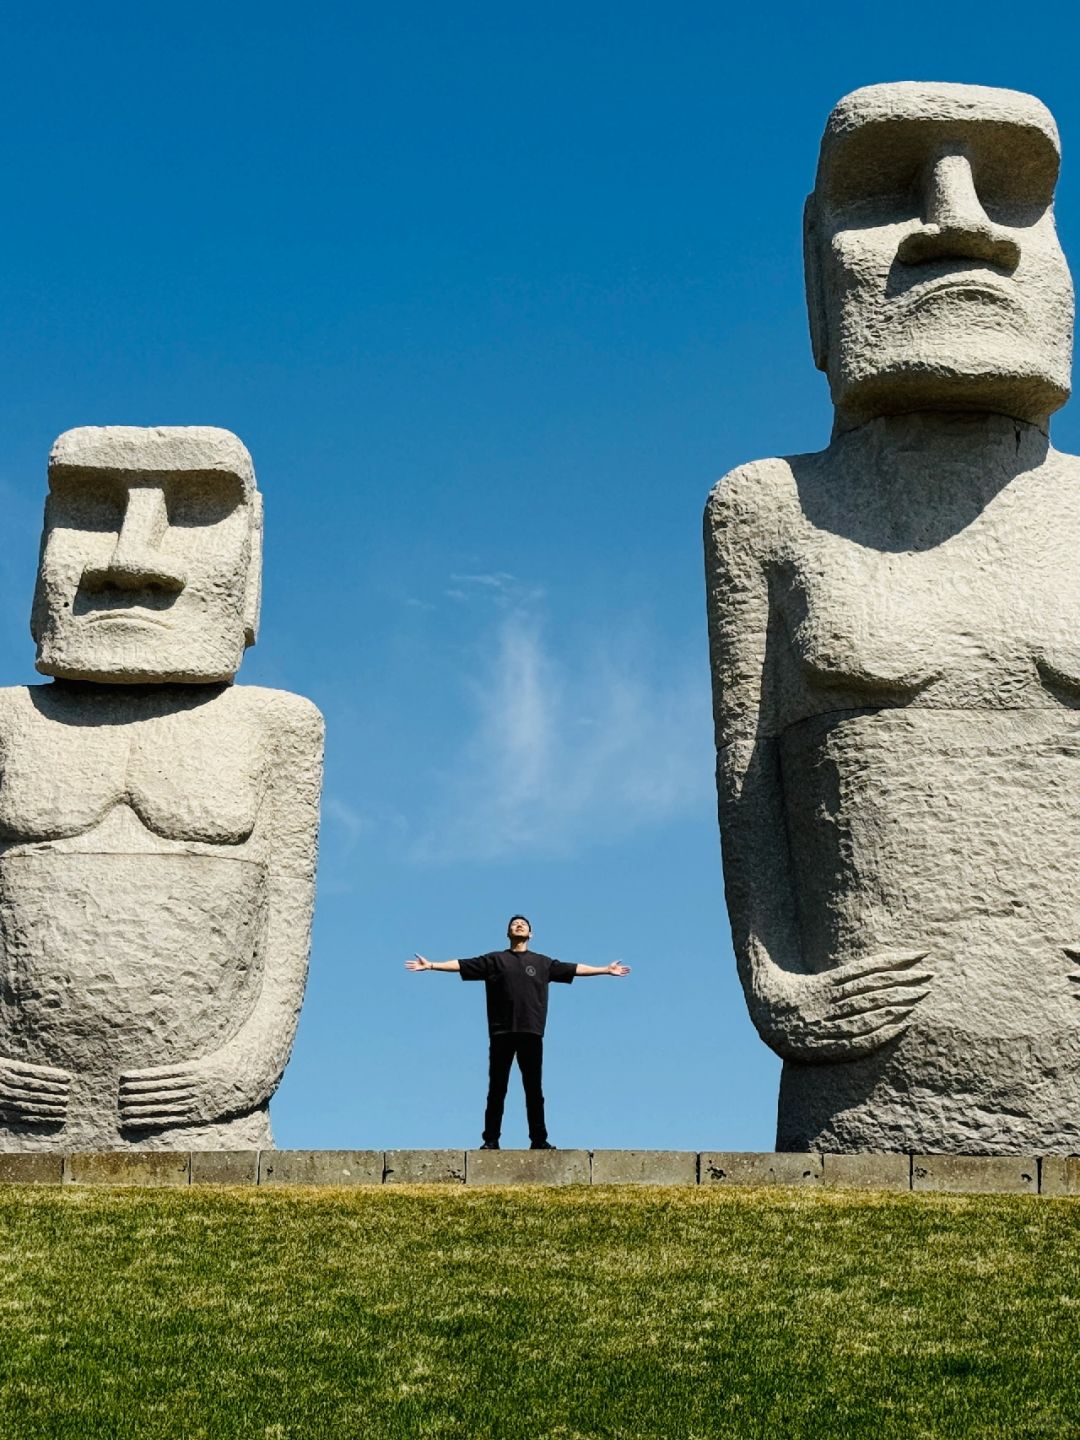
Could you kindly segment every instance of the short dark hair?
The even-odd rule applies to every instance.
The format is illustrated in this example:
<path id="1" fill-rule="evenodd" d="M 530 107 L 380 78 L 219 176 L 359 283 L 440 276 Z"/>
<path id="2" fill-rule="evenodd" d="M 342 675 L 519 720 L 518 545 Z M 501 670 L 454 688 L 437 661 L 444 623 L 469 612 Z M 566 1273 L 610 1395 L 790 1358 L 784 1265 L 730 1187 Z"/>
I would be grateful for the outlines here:
<path id="1" fill-rule="evenodd" d="M 523 920 L 528 925 L 531 933 L 531 921 L 524 915 L 517 914 L 511 916 L 507 926 L 508 930 L 515 920 Z"/>

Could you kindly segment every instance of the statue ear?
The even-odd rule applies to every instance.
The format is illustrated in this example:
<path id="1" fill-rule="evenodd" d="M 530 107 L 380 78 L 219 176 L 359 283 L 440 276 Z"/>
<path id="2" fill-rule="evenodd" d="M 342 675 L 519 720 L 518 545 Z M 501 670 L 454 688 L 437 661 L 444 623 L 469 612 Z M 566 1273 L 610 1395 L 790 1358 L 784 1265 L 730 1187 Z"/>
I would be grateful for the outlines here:
<path id="1" fill-rule="evenodd" d="M 807 198 L 804 208 L 803 239 L 805 287 L 811 344 L 814 361 L 819 370 L 826 371 L 828 364 L 828 338 L 820 250 L 821 240 L 814 195 L 810 194 Z"/>
<path id="2" fill-rule="evenodd" d="M 257 634 L 261 602 L 263 520 L 263 502 L 261 493 L 254 491 L 251 496 L 251 522 L 249 555 L 244 602 L 243 617 L 246 647 L 254 645 Z"/>

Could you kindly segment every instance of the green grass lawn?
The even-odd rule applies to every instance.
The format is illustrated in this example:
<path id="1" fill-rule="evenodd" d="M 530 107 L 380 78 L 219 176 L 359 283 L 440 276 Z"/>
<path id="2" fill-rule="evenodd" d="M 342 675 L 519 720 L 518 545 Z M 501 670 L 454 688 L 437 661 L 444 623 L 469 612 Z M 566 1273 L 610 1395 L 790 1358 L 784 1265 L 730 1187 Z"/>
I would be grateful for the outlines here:
<path id="1" fill-rule="evenodd" d="M 628 1188 L 490 1190 L 434 1187 L 312 1191 L 159 1191 L 0 1188 L 0 1440 L 198 1440 L 203 1437 L 309 1440 L 449 1436 L 457 1440 L 742 1437 L 1001 1437 L 1080 1436 L 1080 1208 L 1070 1200 Z"/>

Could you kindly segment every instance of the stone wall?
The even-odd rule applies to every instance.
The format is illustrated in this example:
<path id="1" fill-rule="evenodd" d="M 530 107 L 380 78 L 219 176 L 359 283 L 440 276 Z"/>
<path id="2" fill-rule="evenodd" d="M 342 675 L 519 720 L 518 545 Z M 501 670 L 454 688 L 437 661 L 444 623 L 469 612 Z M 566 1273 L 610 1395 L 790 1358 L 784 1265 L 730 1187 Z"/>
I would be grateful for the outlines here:
<path id="1" fill-rule="evenodd" d="M 1080 1195 L 1080 1157 L 782 1153 L 776 1152 L 697 1152 L 638 1150 L 471 1151 L 443 1150 L 251 1150 L 154 1153 L 110 1152 L 55 1154 L 0 1152 L 0 1184 L 186 1186 L 338 1186 L 400 1184 L 505 1185 L 595 1185 L 618 1184 L 720 1187 L 810 1186 L 885 1191 Z"/>

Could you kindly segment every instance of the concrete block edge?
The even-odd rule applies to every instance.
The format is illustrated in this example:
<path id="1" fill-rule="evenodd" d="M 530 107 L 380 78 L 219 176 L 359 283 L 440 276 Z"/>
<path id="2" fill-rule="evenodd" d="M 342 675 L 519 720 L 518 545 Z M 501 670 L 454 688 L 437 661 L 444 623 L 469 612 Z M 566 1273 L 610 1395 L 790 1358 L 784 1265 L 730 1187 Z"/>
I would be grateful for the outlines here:
<path id="1" fill-rule="evenodd" d="M 677 1155 L 684 1158 L 686 1179 L 673 1182 L 683 1188 L 714 1185 L 717 1179 L 705 1172 L 717 1156 L 742 1159 L 746 1180 L 727 1177 L 727 1184 L 744 1184 L 749 1188 L 771 1188 L 778 1180 L 755 1179 L 756 1172 L 781 1174 L 805 1165 L 824 1188 L 915 1193 L 1007 1193 L 1063 1197 L 1080 1195 L 1080 1156 L 984 1155 L 954 1155 L 919 1152 L 746 1152 L 592 1149 L 574 1148 L 552 1153 L 580 1166 L 580 1178 L 570 1182 L 587 1185 L 610 1183 L 597 1176 L 610 1171 L 611 1157 L 634 1157 L 646 1161 Z M 139 1171 L 145 1167 L 148 1186 L 212 1188 L 197 1177 L 201 1158 L 219 1154 L 215 1151 L 10 1151 L 0 1151 L 0 1186 L 27 1183 L 51 1185 L 140 1185 Z M 266 1165 L 277 1155 L 307 1156 L 317 1160 L 347 1154 L 371 1156 L 371 1186 L 392 1183 L 390 1157 L 406 1157 L 420 1163 L 427 1156 L 434 1169 L 449 1155 L 460 1157 L 463 1173 L 446 1176 L 446 1183 L 468 1184 L 470 1161 L 475 1164 L 478 1150 L 415 1149 L 349 1151 L 294 1149 L 258 1151 L 254 1185 L 281 1188 L 266 1178 Z M 1024 1167 L 1023 1186 L 996 1192 L 978 1182 L 978 1173 L 1012 1166 Z M 961 1172 L 947 1190 L 927 1185 L 926 1162 Z M 171 1163 L 183 1163 L 186 1173 L 165 1182 L 149 1178 L 153 1171 Z M 37 1167 L 50 1172 L 50 1178 L 29 1179 Z M 312 1188 L 332 1188 L 339 1182 L 315 1181 Z M 619 1183 L 649 1185 L 655 1181 L 630 1179 Z M 973 1184 L 962 1184 L 965 1170 L 970 1172 Z M 20 1167 L 28 1173 L 27 1181 L 16 1178 Z M 559 1184 L 540 1178 L 530 1183 Z M 608 1162 L 597 1167 L 598 1154 Z"/>

